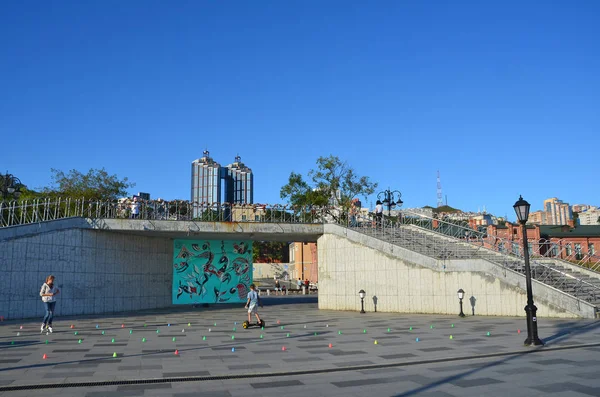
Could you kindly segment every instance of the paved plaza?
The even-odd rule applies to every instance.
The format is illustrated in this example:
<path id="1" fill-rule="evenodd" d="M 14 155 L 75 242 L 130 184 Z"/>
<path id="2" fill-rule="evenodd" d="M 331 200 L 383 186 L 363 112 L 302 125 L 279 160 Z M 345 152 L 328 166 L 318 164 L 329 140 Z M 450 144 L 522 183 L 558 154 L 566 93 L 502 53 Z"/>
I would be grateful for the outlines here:
<path id="1" fill-rule="evenodd" d="M 542 348 L 523 347 L 526 331 L 524 318 L 418 315 L 318 311 L 315 297 L 269 297 L 261 312 L 267 324 L 265 328 L 243 329 L 241 323 L 247 317 L 242 305 L 224 305 L 207 308 L 181 308 L 148 311 L 102 317 L 62 317 L 55 321 L 55 332 L 47 336 L 39 331 L 40 320 L 0 322 L 0 396 L 165 396 L 188 397 L 219 396 L 478 396 L 600 396 L 600 322 L 591 320 L 569 320 L 539 319 L 539 335 L 548 343 Z"/>

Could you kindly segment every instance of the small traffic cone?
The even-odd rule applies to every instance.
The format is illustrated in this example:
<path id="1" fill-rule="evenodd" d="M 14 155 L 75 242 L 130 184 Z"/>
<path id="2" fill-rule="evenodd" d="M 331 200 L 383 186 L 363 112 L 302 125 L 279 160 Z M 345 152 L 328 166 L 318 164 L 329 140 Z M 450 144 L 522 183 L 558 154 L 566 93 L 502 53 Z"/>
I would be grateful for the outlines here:
<path id="1" fill-rule="evenodd" d="M 342 330 L 338 331 L 338 335 L 342 335 L 342 331 L 340 331 Z"/>
<path id="2" fill-rule="evenodd" d="M 176 338 L 174 336 L 172 339 L 173 342 L 176 342 Z"/>
<path id="3" fill-rule="evenodd" d="M 73 324 L 71 324 L 70 328 L 73 329 L 75 328 Z"/>
<path id="4" fill-rule="evenodd" d="M 486 335 L 487 336 L 491 336 L 491 333 L 488 331 Z"/>
<path id="5" fill-rule="evenodd" d="M 263 334 L 260 334 L 260 339 L 263 339 Z"/>
<path id="6" fill-rule="evenodd" d="M 113 338 L 112 337 L 111 343 L 115 343 L 115 339 Z"/>
<path id="7" fill-rule="evenodd" d="M 202 340 L 205 341 L 206 340 L 206 336 L 203 336 Z"/>
<path id="8" fill-rule="evenodd" d="M 22 330 L 23 328 L 22 324 L 19 329 Z"/>
<path id="9" fill-rule="evenodd" d="M 330 342 L 328 347 L 331 348 L 332 348 L 332 342 L 331 344 Z"/>
<path id="10" fill-rule="evenodd" d="M 76 331 L 75 330 L 74 335 L 78 335 L 78 332 Z"/>
<path id="11" fill-rule="evenodd" d="M 142 338 L 142 342 L 146 342 L 146 338 Z"/>
<path id="12" fill-rule="evenodd" d="M 117 356 L 117 354 L 115 351 L 112 356 L 114 358 L 118 357 Z"/>
<path id="13" fill-rule="evenodd" d="M 517 332 L 518 332 L 519 335 L 521 332 L 521 330 L 519 328 Z"/>
<path id="14" fill-rule="evenodd" d="M 453 338 L 452 334 L 451 336 L 450 334 L 449 339 L 452 340 Z"/>
<path id="15" fill-rule="evenodd" d="M 103 332 L 100 334 L 105 335 L 105 331 L 101 331 Z"/>
<path id="16" fill-rule="evenodd" d="M 123 324 L 122 323 L 121 328 L 124 328 L 126 326 Z"/>
<path id="17" fill-rule="evenodd" d="M 158 335 L 160 331 L 157 329 L 156 332 Z"/>
<path id="18" fill-rule="evenodd" d="M 80 340 L 79 338 L 78 343 L 81 344 L 82 342 L 81 338 Z"/>
<path id="19" fill-rule="evenodd" d="M 286 351 L 286 347 L 284 346 L 283 345 L 281 350 L 283 351 Z"/>
<path id="20" fill-rule="evenodd" d="M 454 328 L 454 324 L 451 324 L 451 327 Z"/>
<path id="21" fill-rule="evenodd" d="M 20 336 L 20 332 L 19 333 L 18 331 L 17 336 Z"/>
<path id="22" fill-rule="evenodd" d="M 192 326 L 191 325 L 190 321 L 189 323 L 188 321 L 188 327 Z"/>
<path id="23" fill-rule="evenodd" d="M 376 339 L 374 342 L 375 345 L 378 345 L 378 341 Z"/>
<path id="24" fill-rule="evenodd" d="M 179 351 L 176 349 L 174 353 L 175 355 L 179 355 Z"/>
<path id="25" fill-rule="evenodd" d="M 417 337 L 415 341 L 418 342 L 421 340 Z"/>
<path id="26" fill-rule="evenodd" d="M 288 333 L 287 332 L 286 337 L 290 337 L 290 334 Z"/>
<path id="27" fill-rule="evenodd" d="M 42 357 L 42 359 L 45 359 L 43 360 L 47 359 L 47 354 L 44 353 Z"/>
<path id="28" fill-rule="evenodd" d="M 234 352 L 235 352 L 235 348 L 233 346 L 231 351 Z"/>
<path id="29" fill-rule="evenodd" d="M 234 340 L 235 338 L 234 334 L 233 336 L 232 334 L 231 339 Z"/>
<path id="30" fill-rule="evenodd" d="M 133 330 L 131 330 L 130 329 L 129 334 L 132 334 L 133 332 Z"/>
<path id="31" fill-rule="evenodd" d="M 184 333 L 185 333 L 185 330 L 183 328 L 181 332 Z"/>

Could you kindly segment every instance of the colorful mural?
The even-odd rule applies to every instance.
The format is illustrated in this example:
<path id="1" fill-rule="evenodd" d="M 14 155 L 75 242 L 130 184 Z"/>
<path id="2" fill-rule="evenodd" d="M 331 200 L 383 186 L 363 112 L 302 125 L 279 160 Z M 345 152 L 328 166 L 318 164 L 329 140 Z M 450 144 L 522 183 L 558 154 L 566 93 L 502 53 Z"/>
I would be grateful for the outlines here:
<path id="1" fill-rule="evenodd" d="M 245 302 L 249 287 L 252 281 L 252 241 L 206 240 L 174 240 L 173 274 L 173 304 L 205 303 L 236 303 Z"/>

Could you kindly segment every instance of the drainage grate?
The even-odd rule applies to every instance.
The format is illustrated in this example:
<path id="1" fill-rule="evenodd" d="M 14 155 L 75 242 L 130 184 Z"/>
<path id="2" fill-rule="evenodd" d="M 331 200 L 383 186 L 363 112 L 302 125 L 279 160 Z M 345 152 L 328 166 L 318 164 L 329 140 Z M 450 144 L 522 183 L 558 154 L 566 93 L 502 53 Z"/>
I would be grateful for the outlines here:
<path id="1" fill-rule="evenodd" d="M 335 372 L 343 372 L 401 367 L 417 365 L 430 364 L 510 356 L 514 356 L 538 353 L 594 347 L 600 347 L 600 343 L 586 344 L 547 348 L 539 347 L 531 350 L 494 353 L 471 356 L 463 356 L 414 361 L 364 365 L 307 370 L 303 370 L 283 372 L 254 373 L 227 375 L 174 377 L 107 381 L 95 381 L 72 383 L 54 383 L 30 385 L 0 386 L 0 392 L 10 391 L 88 387 L 98 387 L 132 385 L 173 383 L 186 382 L 201 382 L 217 380 L 230 380 L 292 376 L 310 375 Z"/>

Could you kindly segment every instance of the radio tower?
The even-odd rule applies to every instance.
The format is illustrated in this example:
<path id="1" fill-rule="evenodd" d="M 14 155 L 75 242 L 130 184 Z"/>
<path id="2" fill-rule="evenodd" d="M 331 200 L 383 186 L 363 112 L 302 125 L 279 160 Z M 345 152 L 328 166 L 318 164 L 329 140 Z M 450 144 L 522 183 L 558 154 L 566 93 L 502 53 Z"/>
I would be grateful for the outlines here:
<path id="1" fill-rule="evenodd" d="M 443 206 L 442 193 L 441 182 L 439 169 L 437 172 L 437 207 L 439 207 Z"/>

